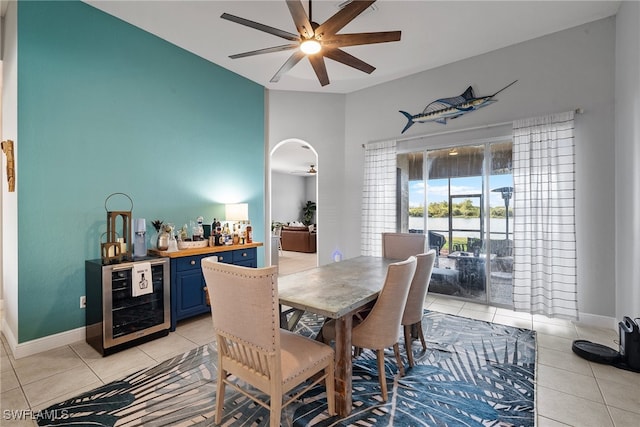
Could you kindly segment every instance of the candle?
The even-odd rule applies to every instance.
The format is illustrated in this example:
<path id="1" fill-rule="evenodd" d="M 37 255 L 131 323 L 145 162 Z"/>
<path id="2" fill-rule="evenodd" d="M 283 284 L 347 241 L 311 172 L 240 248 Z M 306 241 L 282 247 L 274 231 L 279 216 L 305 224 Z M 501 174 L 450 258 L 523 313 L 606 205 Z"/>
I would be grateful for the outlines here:
<path id="1" fill-rule="evenodd" d="M 124 238 L 118 238 L 118 242 L 120 245 L 120 254 L 124 254 L 126 251 L 126 243 L 124 242 Z"/>

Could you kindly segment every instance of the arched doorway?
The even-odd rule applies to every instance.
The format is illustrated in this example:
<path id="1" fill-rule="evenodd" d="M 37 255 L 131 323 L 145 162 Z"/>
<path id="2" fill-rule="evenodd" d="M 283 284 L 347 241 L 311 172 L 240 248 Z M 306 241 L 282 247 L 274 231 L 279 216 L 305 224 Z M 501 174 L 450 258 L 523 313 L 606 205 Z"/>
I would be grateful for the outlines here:
<path id="1" fill-rule="evenodd" d="M 292 222 L 307 222 L 303 215 L 303 207 L 310 202 L 314 204 L 317 202 L 318 188 L 318 156 L 316 151 L 308 142 L 298 139 L 287 139 L 276 144 L 270 153 L 269 160 L 268 195 L 269 204 L 268 211 L 268 220 L 272 229 L 278 224 L 288 224 Z M 318 235 L 314 233 L 309 239 L 313 238 L 313 243 L 303 248 L 292 248 L 296 251 L 288 250 L 278 252 L 277 239 L 272 239 L 269 252 L 269 259 L 272 265 L 277 263 L 280 267 L 281 274 L 286 274 L 317 266 L 317 241 Z M 318 210 L 311 218 L 311 224 L 318 226 Z M 314 252 L 309 252 L 312 247 Z"/>

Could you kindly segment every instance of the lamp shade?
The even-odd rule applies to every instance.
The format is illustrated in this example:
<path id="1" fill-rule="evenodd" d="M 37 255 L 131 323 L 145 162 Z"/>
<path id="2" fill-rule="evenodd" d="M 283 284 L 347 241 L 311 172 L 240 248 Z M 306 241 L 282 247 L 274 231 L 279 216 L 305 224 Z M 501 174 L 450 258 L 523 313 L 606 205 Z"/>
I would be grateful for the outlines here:
<path id="1" fill-rule="evenodd" d="M 226 220 L 231 221 L 248 221 L 248 203 L 240 203 L 238 204 L 225 204 L 225 216 Z"/>

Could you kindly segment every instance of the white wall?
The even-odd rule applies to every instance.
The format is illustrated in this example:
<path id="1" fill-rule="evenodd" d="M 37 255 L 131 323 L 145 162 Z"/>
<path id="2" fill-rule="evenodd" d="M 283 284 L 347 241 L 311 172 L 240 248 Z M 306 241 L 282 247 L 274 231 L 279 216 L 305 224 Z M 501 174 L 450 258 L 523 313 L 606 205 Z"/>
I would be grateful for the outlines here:
<path id="1" fill-rule="evenodd" d="M 363 144 L 373 141 L 414 137 L 442 131 L 487 125 L 582 108 L 584 113 L 576 117 L 576 181 L 579 305 L 582 320 L 593 323 L 610 322 L 616 315 L 615 256 L 615 170 L 614 139 L 615 45 L 615 18 L 608 18 L 492 52 L 347 95 L 310 94 L 269 91 L 269 147 L 287 138 L 299 138 L 310 142 L 318 151 L 319 184 L 320 264 L 328 263 L 333 249 L 338 249 L 348 258 L 360 255 L 360 222 L 363 169 Z M 518 83 L 497 97 L 499 102 L 449 123 L 446 127 L 435 123 L 417 124 L 404 134 L 400 133 L 406 122 L 398 110 L 406 110 L 414 114 L 422 111 L 435 98 L 458 95 L 471 84 L 479 95 L 489 94 L 516 79 Z M 627 277 L 636 288 L 640 274 L 636 255 L 625 267 L 635 271 Z M 634 233 L 638 232 L 640 207 L 634 206 Z M 637 150 L 637 129 L 628 145 Z M 639 199 L 636 186 L 623 192 Z M 628 176 L 635 169 L 628 166 L 619 173 Z M 627 31 L 638 27 L 637 18 Z M 300 105 L 314 106 L 304 110 Z M 622 298 L 630 297 L 633 293 L 628 292 Z"/>
<path id="2" fill-rule="evenodd" d="M 268 153 L 280 142 L 289 139 L 298 139 L 307 142 L 316 150 L 318 159 L 316 166 L 318 184 L 316 220 L 320 229 L 317 238 L 319 266 L 332 262 L 332 255 L 335 250 L 344 251 L 344 241 L 343 222 L 351 222 L 345 215 L 343 203 L 345 167 L 344 159 L 345 95 L 276 91 L 269 91 L 267 99 L 268 103 Z M 358 192 L 354 197 L 361 198 Z"/>
<path id="3" fill-rule="evenodd" d="M 616 145 L 615 149 L 616 157 L 616 203 L 615 207 L 616 217 L 616 261 L 615 265 L 616 277 L 616 316 L 620 321 L 623 316 L 640 317 L 640 265 L 638 261 L 640 254 L 640 169 L 638 165 L 640 159 L 640 2 L 622 2 L 616 21 L 616 85 L 615 89 L 616 105 Z"/>
<path id="4" fill-rule="evenodd" d="M 14 151 L 16 186 L 16 192 L 8 193 L 6 178 L 2 180 L 2 228 L 1 232 L 2 246 L 2 286 L 3 308 L 2 331 L 13 348 L 17 342 L 18 332 L 18 285 L 17 268 L 18 264 L 17 253 L 17 194 L 20 183 L 19 178 L 18 160 L 19 154 L 19 142 L 17 134 L 17 2 L 9 2 L 4 21 L 3 35 L 2 100 L 2 140 L 10 139 L 14 141 Z M 6 167 L 6 159 L 3 153 L 2 169 Z"/>
<path id="5" fill-rule="evenodd" d="M 317 182 L 317 176 L 305 176 L 304 179 L 305 195 L 304 200 L 306 205 L 306 201 L 311 201 L 317 203 L 317 188 L 316 190 Z"/>
<path id="6" fill-rule="evenodd" d="M 345 180 L 343 193 L 345 226 L 343 240 L 348 258 L 360 254 L 360 219 L 363 159 L 362 145 L 372 141 L 403 138 L 450 130 L 512 121 L 518 119 L 583 108 L 585 113 L 576 117 L 577 213 L 579 306 L 581 312 L 595 319 L 615 315 L 614 256 L 614 110 L 614 70 L 615 18 L 608 18 L 421 73 L 386 84 L 347 95 L 346 114 Z M 471 84 L 478 95 L 489 95 L 517 78 L 519 82 L 499 95 L 497 103 L 457 119 L 444 126 L 436 123 L 417 124 L 404 134 L 400 133 L 407 121 L 397 110 L 405 110 L 415 114 L 423 111 L 426 105 L 437 98 L 459 95 Z"/>
<path id="7" fill-rule="evenodd" d="M 315 177 L 298 176 L 284 173 L 272 172 L 271 177 L 272 196 L 271 203 L 271 214 L 272 221 L 285 222 L 298 221 L 302 221 L 302 206 L 309 200 L 315 201 Z M 307 182 L 313 182 L 312 190 L 312 194 L 307 193 L 310 188 Z"/>

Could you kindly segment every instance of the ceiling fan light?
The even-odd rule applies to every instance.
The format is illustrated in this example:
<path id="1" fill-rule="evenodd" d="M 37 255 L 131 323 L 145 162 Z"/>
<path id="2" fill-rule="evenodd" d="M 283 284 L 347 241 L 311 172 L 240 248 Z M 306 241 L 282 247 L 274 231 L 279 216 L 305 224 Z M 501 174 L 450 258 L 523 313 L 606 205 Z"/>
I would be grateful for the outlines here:
<path id="1" fill-rule="evenodd" d="M 321 45 L 317 40 L 313 39 L 308 39 L 303 41 L 300 45 L 300 50 L 304 53 L 309 55 L 318 53 L 321 49 Z"/>

